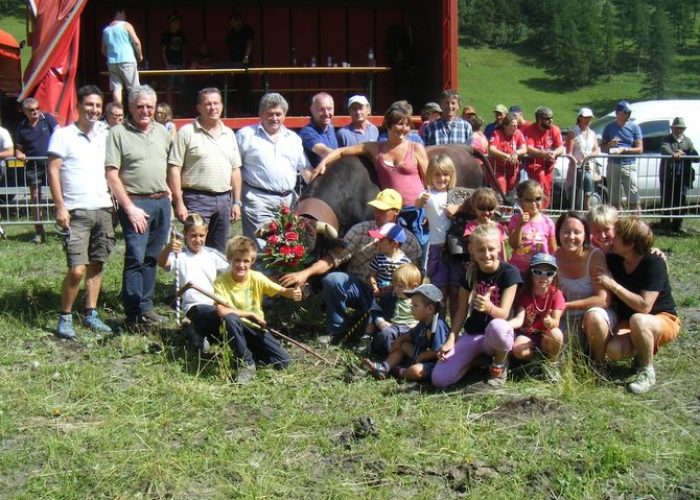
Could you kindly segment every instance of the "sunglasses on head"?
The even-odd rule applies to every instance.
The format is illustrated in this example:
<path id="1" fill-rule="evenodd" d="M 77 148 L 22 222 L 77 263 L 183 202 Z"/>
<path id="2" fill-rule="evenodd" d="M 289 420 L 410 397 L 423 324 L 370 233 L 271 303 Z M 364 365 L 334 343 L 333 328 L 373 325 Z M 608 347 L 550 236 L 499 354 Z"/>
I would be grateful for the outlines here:
<path id="1" fill-rule="evenodd" d="M 546 270 L 534 268 L 531 270 L 534 276 L 539 277 L 544 277 L 551 278 L 555 276 L 557 272 L 555 271 L 557 270 Z"/>

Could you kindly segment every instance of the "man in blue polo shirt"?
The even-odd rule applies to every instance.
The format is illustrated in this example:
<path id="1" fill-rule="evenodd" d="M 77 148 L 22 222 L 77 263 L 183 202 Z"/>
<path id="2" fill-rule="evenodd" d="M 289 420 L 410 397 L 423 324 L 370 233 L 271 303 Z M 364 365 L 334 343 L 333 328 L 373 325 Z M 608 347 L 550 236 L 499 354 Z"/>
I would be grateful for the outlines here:
<path id="1" fill-rule="evenodd" d="M 424 141 L 426 146 L 439 145 L 458 143 L 458 144 L 471 145 L 472 129 L 470 123 L 463 119 L 459 114 L 461 107 L 461 100 L 458 93 L 453 90 L 446 90 L 441 95 L 440 105 L 442 112 L 442 117 L 426 125 L 424 132 Z"/>
<path id="2" fill-rule="evenodd" d="M 20 160 L 24 160 L 28 157 L 46 157 L 51 135 L 58 124 L 53 116 L 42 113 L 38 101 L 34 98 L 26 98 L 21 105 L 25 117 L 18 126 L 15 137 L 15 156 Z M 26 184 L 30 189 L 30 201 L 33 205 L 38 204 L 41 197 L 41 187 L 47 185 L 46 170 L 46 159 L 27 161 L 25 169 Z M 46 242 L 46 237 L 43 224 L 35 224 L 35 235 L 31 241 L 36 244 L 40 244 Z M 41 220 L 41 210 L 37 205 L 34 213 L 36 220 Z"/>
<path id="3" fill-rule="evenodd" d="M 613 155 L 638 155 L 643 153 L 642 133 L 639 125 L 630 120 L 632 109 L 627 101 L 620 101 L 615 108 L 615 121 L 608 123 L 603 131 L 601 148 L 603 152 Z M 607 179 L 611 205 L 621 208 L 621 196 L 627 196 L 627 205 L 634 210 L 639 210 L 637 186 L 637 176 L 636 159 L 632 157 L 625 157 L 621 158 L 609 158 L 607 168 Z"/>
<path id="4" fill-rule="evenodd" d="M 338 148 L 338 144 L 336 136 L 335 130 L 332 124 L 332 120 L 334 113 L 334 102 L 332 96 L 324 92 L 316 94 L 313 98 L 310 109 L 311 115 L 310 123 L 304 127 L 299 132 L 305 153 L 312 167 L 316 167 L 322 158 L 333 150 Z"/>
<path id="5" fill-rule="evenodd" d="M 378 137 L 379 132 L 376 126 L 370 122 L 371 109 L 370 104 L 364 95 L 355 95 L 349 98 L 347 106 L 349 114 L 351 118 L 351 123 L 339 129 L 337 133 L 338 143 L 340 147 L 355 145 L 366 142 L 376 141 Z"/>

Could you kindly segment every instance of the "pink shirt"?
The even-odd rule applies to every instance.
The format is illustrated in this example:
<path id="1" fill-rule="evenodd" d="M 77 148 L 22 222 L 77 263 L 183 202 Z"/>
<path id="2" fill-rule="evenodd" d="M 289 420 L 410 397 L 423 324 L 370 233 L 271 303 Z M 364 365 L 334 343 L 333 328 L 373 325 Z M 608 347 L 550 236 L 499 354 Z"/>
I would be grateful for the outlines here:
<path id="1" fill-rule="evenodd" d="M 566 306 L 566 302 L 562 292 L 558 289 L 551 286 L 545 295 L 536 297 L 531 293 L 522 293 L 519 302 L 519 307 L 525 308 L 525 317 L 523 325 L 517 332 L 527 335 L 530 335 L 546 331 L 543 322 L 544 317 L 549 314 L 551 310 L 564 310 Z"/>
<path id="2" fill-rule="evenodd" d="M 549 217 L 543 214 L 539 213 L 535 218 L 524 225 L 521 230 L 521 245 L 516 249 L 514 249 L 509 262 L 523 272 L 528 271 L 531 258 L 536 254 L 541 252 L 550 253 L 549 240 L 555 236 L 555 224 Z M 509 233 L 512 233 L 518 226 L 522 215 L 518 213 L 511 217 L 509 225 Z"/>
<path id="3" fill-rule="evenodd" d="M 420 172 L 414 150 L 416 145 L 412 142 L 409 142 L 407 152 L 402 163 L 395 165 L 385 162 L 382 150 L 386 148 L 386 143 L 380 143 L 378 147 L 379 151 L 375 164 L 376 166 L 378 179 L 381 189 L 394 189 L 400 193 L 403 199 L 403 207 L 415 205 L 415 201 L 424 190 L 423 182 L 420 176 Z"/>

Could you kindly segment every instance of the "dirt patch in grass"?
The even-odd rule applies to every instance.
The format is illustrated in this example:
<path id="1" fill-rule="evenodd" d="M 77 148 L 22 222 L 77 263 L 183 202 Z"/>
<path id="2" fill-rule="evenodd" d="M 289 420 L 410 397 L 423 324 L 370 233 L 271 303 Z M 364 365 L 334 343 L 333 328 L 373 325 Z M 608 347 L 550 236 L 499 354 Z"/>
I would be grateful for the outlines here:
<path id="1" fill-rule="evenodd" d="M 528 397 L 507 399 L 491 410 L 481 413 L 474 413 L 470 415 L 471 420 L 483 419 L 487 419 L 495 421 L 501 421 L 505 418 L 511 421 L 521 421 L 528 420 L 535 416 L 540 417 L 547 414 L 561 416 L 561 411 L 565 408 L 560 401 L 555 400 L 533 395 Z"/>

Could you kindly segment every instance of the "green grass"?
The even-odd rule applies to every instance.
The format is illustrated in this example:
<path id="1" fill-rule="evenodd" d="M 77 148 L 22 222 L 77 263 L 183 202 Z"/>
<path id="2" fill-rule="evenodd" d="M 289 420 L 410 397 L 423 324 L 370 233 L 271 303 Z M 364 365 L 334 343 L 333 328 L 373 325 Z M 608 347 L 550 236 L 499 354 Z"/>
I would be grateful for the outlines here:
<path id="1" fill-rule="evenodd" d="M 496 104 L 512 105 L 517 103 L 524 109 L 527 120 L 533 120 L 535 108 L 542 105 L 548 106 L 554 110 L 556 122 L 563 127 L 569 127 L 574 123 L 578 110 L 583 106 L 591 107 L 598 117 L 612 111 L 616 102 L 622 99 L 634 101 L 647 99 L 642 96 L 642 76 L 634 73 L 625 73 L 612 76 L 609 81 L 602 77 L 597 84 L 574 90 L 562 88 L 555 77 L 545 70 L 528 50 L 510 50 L 459 47 L 459 71 L 460 93 L 464 102 L 474 106 L 487 123 L 493 119 L 493 110 Z M 700 82 L 697 69 L 700 65 L 700 50 L 694 56 L 678 56 L 678 72 L 672 85 L 674 95 L 687 98 L 700 98 Z"/>
<path id="2" fill-rule="evenodd" d="M 8 16 L 0 16 L 0 28 L 13 36 L 20 43 L 24 40 L 26 40 L 26 29 L 24 16 Z M 21 50 L 22 72 L 25 69 L 31 57 L 31 49 L 28 44 L 26 44 Z"/>
<path id="3" fill-rule="evenodd" d="M 65 262 L 58 239 L 52 236 L 46 246 L 31 246 L 29 230 L 6 226 L 11 238 L 0 243 L 0 272 L 4 280 L 0 303 L 0 462 L 0 498 L 280 498 L 444 498 L 457 496 L 507 498 L 690 498 L 700 496 L 699 395 L 698 334 L 700 294 L 700 242 L 696 239 L 661 239 L 656 243 L 668 252 L 675 296 L 683 308 L 685 327 L 681 338 L 663 350 L 657 361 L 658 385 L 650 394 L 634 397 L 612 382 L 598 387 L 577 356 L 570 356 L 563 384 L 554 387 L 516 370 L 503 391 L 479 391 L 479 374 L 465 387 L 445 393 L 414 385 L 363 378 L 350 380 L 344 368 L 324 368 L 298 350 L 290 348 L 296 364 L 284 373 L 263 368 L 252 387 L 231 386 L 221 372 L 221 351 L 212 361 L 187 352 L 171 328 L 149 336 L 98 337 L 80 328 L 78 342 L 58 341 L 52 336 Z M 300 305 L 275 302 L 267 315 L 275 325 L 311 342 L 322 326 L 316 299 Z M 114 326 L 122 320 L 119 291 L 123 244 L 120 240 L 106 271 L 102 306 Z M 156 297 L 160 313 L 173 314 L 165 305 L 173 289 L 168 277 L 160 273 Z M 325 354 L 353 359 L 351 351 L 339 349 Z M 616 377 L 628 374 L 627 364 L 615 367 Z"/>

